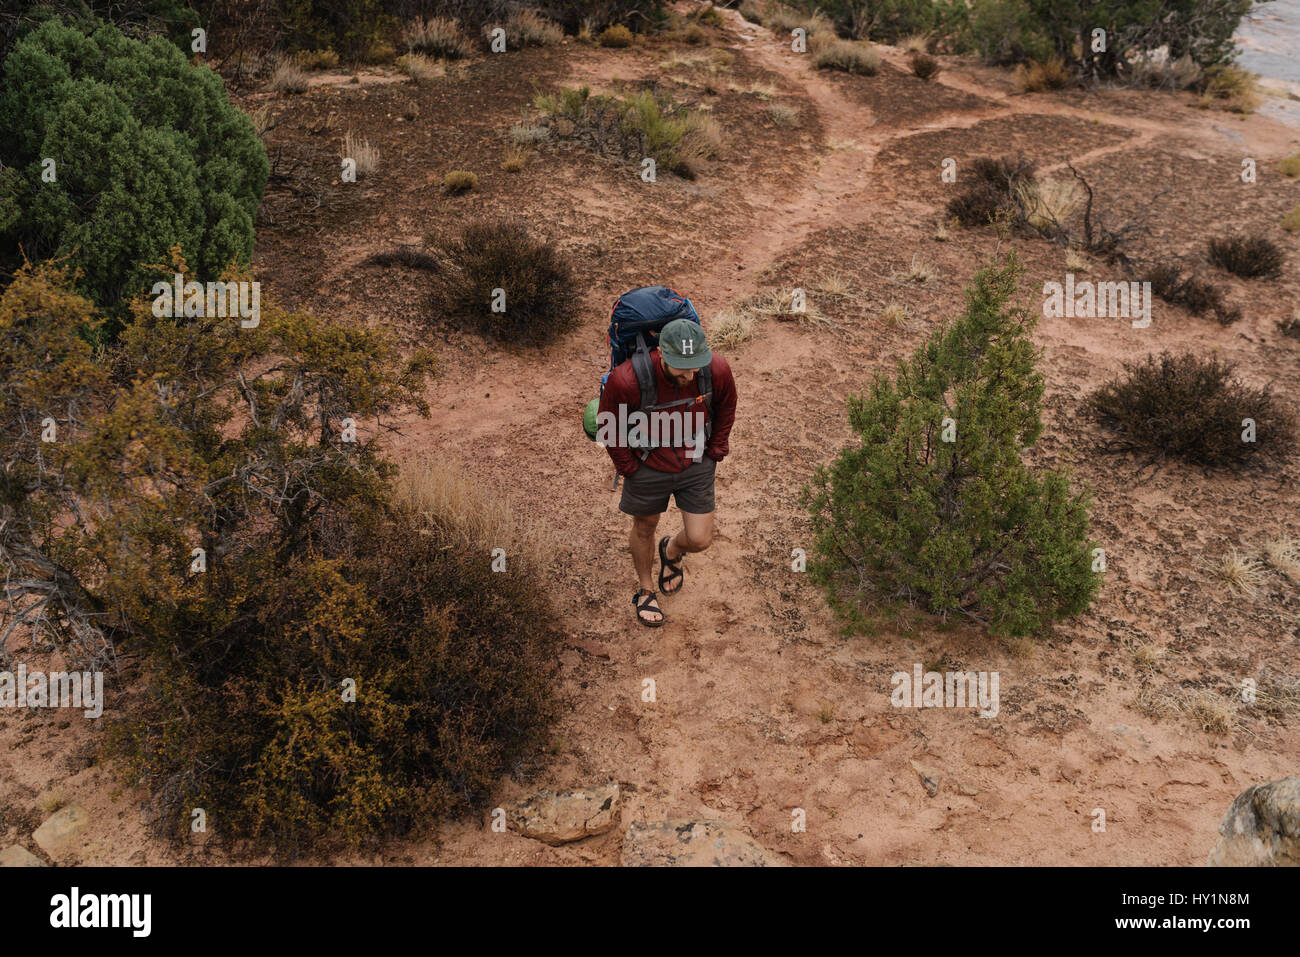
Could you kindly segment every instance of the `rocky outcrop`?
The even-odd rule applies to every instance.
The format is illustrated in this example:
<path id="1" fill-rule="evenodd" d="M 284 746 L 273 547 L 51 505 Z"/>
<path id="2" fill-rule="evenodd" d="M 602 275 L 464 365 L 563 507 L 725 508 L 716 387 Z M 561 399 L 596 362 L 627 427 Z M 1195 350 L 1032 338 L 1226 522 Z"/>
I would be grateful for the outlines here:
<path id="1" fill-rule="evenodd" d="M 1300 866 L 1300 776 L 1252 786 L 1237 797 L 1230 806 L 1219 827 L 1220 839 L 1206 861 L 1209 866 Z"/>
<path id="2" fill-rule="evenodd" d="M 624 839 L 621 863 L 625 866 L 786 866 L 786 862 L 754 841 L 746 834 L 733 826 L 718 821 L 666 821 L 647 823 L 634 823 L 629 828 Z"/>
<path id="3" fill-rule="evenodd" d="M 559 845 L 608 832 L 618 824 L 620 817 L 620 788 L 616 781 L 600 787 L 560 791 L 543 790 L 517 803 L 507 811 L 507 824 L 524 836 L 553 845 Z"/>

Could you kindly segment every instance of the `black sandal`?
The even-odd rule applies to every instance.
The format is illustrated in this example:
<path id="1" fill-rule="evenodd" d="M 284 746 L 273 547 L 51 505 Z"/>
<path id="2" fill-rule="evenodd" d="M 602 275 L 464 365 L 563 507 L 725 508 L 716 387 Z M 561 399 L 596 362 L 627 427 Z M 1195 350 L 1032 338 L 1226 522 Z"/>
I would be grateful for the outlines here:
<path id="1" fill-rule="evenodd" d="M 663 623 L 663 612 L 658 606 L 656 600 L 656 592 L 643 589 L 638 589 L 633 598 L 638 621 L 646 627 L 660 627 Z M 642 612 L 657 612 L 662 617 L 657 621 L 652 621 L 642 617 Z M 644 600 L 640 600 L 643 594 L 646 596 Z"/>
<path id="2" fill-rule="evenodd" d="M 666 550 L 670 537 L 663 537 L 659 543 L 659 553 L 661 560 L 661 569 L 659 575 L 659 588 L 665 594 L 672 594 L 681 589 L 684 584 L 684 572 L 681 564 L 685 556 L 684 552 L 675 560 L 671 560 L 667 557 Z M 665 583 L 675 578 L 680 579 L 675 587 L 670 587 Z"/>

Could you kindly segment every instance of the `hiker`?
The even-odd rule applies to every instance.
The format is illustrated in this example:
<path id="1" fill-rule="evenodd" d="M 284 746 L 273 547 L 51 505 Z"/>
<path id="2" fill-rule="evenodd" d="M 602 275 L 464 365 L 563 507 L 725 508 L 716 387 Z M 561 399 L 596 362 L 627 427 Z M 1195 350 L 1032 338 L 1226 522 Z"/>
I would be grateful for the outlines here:
<path id="1" fill-rule="evenodd" d="M 619 509 L 634 518 L 629 542 L 639 587 L 633 598 L 637 619 L 647 627 L 659 627 L 665 618 L 657 602 L 657 591 L 673 595 L 684 585 L 684 554 L 706 550 L 713 540 L 716 468 L 728 452 L 737 399 L 733 376 L 726 360 L 710 351 L 697 316 L 689 301 L 665 287 L 648 287 L 625 294 L 615 306 L 616 321 L 620 311 L 641 307 L 634 315 L 644 315 L 665 304 L 681 303 L 685 317 L 672 319 L 653 332 L 654 320 L 630 323 L 657 340 L 658 348 L 650 349 L 643 340 L 636 354 L 608 372 L 598 405 L 602 421 L 628 422 L 630 413 L 650 411 L 648 436 L 631 431 L 624 441 L 605 441 L 608 453 L 624 483 Z M 653 574 L 656 528 L 672 497 L 683 517 L 683 528 L 677 535 L 660 538 L 657 548 L 661 566 L 656 585 Z M 659 299 L 648 299 L 652 291 Z"/>

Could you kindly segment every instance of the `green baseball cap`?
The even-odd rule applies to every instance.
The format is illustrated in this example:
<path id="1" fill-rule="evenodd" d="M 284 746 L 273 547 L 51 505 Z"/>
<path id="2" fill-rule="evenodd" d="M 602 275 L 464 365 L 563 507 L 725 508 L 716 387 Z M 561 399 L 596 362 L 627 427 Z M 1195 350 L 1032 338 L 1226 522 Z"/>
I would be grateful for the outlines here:
<path id="1" fill-rule="evenodd" d="M 700 325 L 687 319 L 676 319 L 666 324 L 659 334 L 659 345 L 663 361 L 672 368 L 686 370 L 703 368 L 711 362 L 711 353 Z"/>

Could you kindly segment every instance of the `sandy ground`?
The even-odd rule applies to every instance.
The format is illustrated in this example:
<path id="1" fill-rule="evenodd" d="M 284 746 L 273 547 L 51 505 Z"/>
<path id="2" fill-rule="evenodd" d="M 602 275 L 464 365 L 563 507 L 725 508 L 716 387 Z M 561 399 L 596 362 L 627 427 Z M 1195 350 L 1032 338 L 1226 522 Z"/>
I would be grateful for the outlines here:
<path id="1" fill-rule="evenodd" d="M 1191 95 L 1108 91 L 1017 94 L 1007 73 L 952 58 L 929 84 L 909 75 L 903 53 L 883 47 L 887 66 L 875 78 L 820 74 L 784 42 L 730 14 L 711 42 L 737 54 L 732 68 L 715 76 L 665 74 L 668 44 L 613 51 L 576 45 L 479 59 L 434 85 L 320 83 L 302 97 L 243 96 L 246 106 L 273 106 L 272 159 L 303 176 L 296 186 L 272 184 L 263 212 L 256 262 L 267 291 L 346 321 L 384 325 L 441 353 L 444 374 L 429 388 L 433 417 L 406 422 L 393 454 L 436 449 L 552 527 L 564 550 L 555 596 L 572 627 L 562 671 L 568 709 L 543 772 L 501 784 L 495 805 L 539 789 L 620 780 L 626 795 L 623 822 L 683 817 L 727 820 L 796 864 L 1203 864 L 1224 809 L 1249 784 L 1298 773 L 1296 717 L 1243 706 L 1234 692 L 1246 676 L 1269 688 L 1296 682 L 1300 587 L 1272 570 L 1256 597 L 1231 592 L 1203 567 L 1231 547 L 1257 555 L 1269 539 L 1300 535 L 1295 466 L 1227 476 L 1101 452 L 1105 432 L 1081 413 L 1080 399 L 1131 359 L 1167 348 L 1221 354 L 1293 399 L 1300 384 L 1300 342 L 1280 336 L 1274 324 L 1300 304 L 1294 239 L 1276 224 L 1300 199 L 1300 185 L 1274 172 L 1300 134 L 1269 119 L 1198 110 Z M 1282 280 L 1247 283 L 1220 274 L 1245 317 L 1227 329 L 1157 301 L 1152 327 L 1134 330 L 1125 319 L 1042 319 L 1037 334 L 1047 386 L 1044 436 L 1031 461 L 1069 468 L 1095 491 L 1094 534 L 1108 551 L 1106 582 L 1093 608 L 1032 649 L 995 642 L 974 628 L 919 619 L 867 636 L 842 636 L 814 586 L 791 568 L 791 550 L 810 545 L 798 492 L 811 471 L 850 439 L 844 402 L 960 309 L 961 289 L 997 249 L 1016 248 L 1027 266 L 1023 303 L 1036 310 L 1043 281 L 1064 279 L 1065 251 L 1046 243 L 957 228 L 935 239 L 952 186 L 940 182 L 940 163 L 1021 149 L 1051 171 L 1070 160 L 1095 183 L 1102 206 L 1120 220 L 1157 198 L 1133 252 L 1184 256 L 1202 272 L 1206 236 L 1251 227 L 1287 244 L 1293 260 Z M 801 287 L 830 323 L 763 322 L 753 339 L 728 352 L 741 395 L 731 454 L 719 468 L 717 538 L 709 552 L 688 558 L 686 589 L 664 600 L 665 628 L 639 628 L 629 602 L 635 586 L 607 456 L 580 433 L 580 410 L 597 389 L 609 303 L 628 287 L 664 282 L 692 296 L 706 323 L 746 296 Z M 582 325 L 540 354 L 489 349 L 424 321 L 424 274 L 357 266 L 368 255 L 483 216 L 506 213 L 556 237 L 575 256 L 585 295 Z M 521 174 L 499 169 L 510 125 L 527 114 L 532 90 L 588 83 L 597 88 L 650 79 L 682 101 L 711 111 L 728 132 L 726 152 L 695 181 L 640 182 L 633 166 L 563 145 L 542 145 Z M 93 813 L 86 863 L 211 862 L 213 854 L 176 851 L 145 836 L 141 797 L 91 761 L 86 723 L 0 715 L 0 845 L 20 841 L 40 819 L 37 795 L 54 786 Z M 617 863 L 622 830 L 559 849 L 485 828 L 485 814 L 336 861 L 480 864 Z M 1000 673 L 1001 712 L 991 720 L 968 710 L 891 708 L 889 675 L 916 665 Z M 381 172 L 359 185 L 329 181 L 346 128 L 381 148 Z M 1232 732 L 1209 734 L 1175 703 L 1208 693 L 1232 710 Z M 461 198 L 444 195 L 441 176 L 458 167 L 479 173 L 481 189 Z M 939 278 L 921 286 L 898 279 L 916 256 L 935 266 Z M 766 112 L 771 101 L 798 108 L 798 126 L 779 127 Z M 910 320 L 888 327 L 876 316 L 892 300 L 910 307 Z M 940 772 L 939 791 L 928 794 L 912 762 Z M 1240 183 L 1242 158 L 1258 161 L 1259 183 Z M 1135 648 L 1164 649 L 1153 665 L 1140 667 Z M 1089 279 L 1123 278 L 1095 261 Z M 791 831 L 793 810 L 806 811 L 807 831 Z M 657 701 L 642 701 L 644 679 L 654 679 Z"/>

